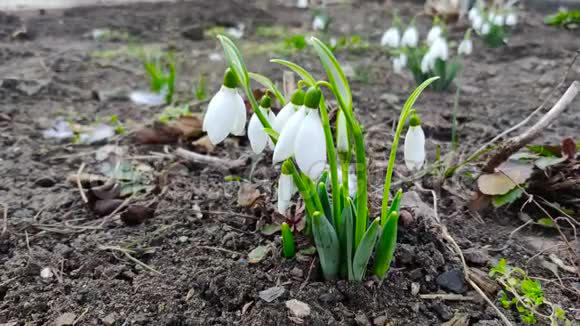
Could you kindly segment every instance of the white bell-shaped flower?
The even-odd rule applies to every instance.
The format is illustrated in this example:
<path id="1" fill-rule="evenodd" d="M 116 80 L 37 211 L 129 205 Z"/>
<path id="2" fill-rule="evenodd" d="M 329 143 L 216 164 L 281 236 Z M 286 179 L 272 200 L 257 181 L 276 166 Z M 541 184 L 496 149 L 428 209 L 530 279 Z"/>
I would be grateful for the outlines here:
<path id="1" fill-rule="evenodd" d="M 517 23 L 517 17 L 514 13 L 510 13 L 506 16 L 505 23 L 508 26 L 515 26 Z"/>
<path id="2" fill-rule="evenodd" d="M 296 193 L 297 189 L 294 183 L 292 175 L 286 171 L 283 164 L 281 176 L 280 174 L 278 185 L 278 213 L 285 214 L 287 210 L 291 205 L 292 201 L 292 196 Z"/>
<path id="3" fill-rule="evenodd" d="M 487 22 L 486 22 L 482 24 L 480 32 L 483 35 L 488 35 L 490 33 L 491 29 L 491 25 Z"/>
<path id="4" fill-rule="evenodd" d="M 468 19 L 471 21 L 473 21 L 475 17 L 480 15 L 479 11 L 477 7 L 474 7 L 470 9 L 468 13 Z"/>
<path id="5" fill-rule="evenodd" d="M 243 100 L 236 90 L 237 84 L 237 78 L 233 72 L 228 69 L 225 75 L 223 85 L 210 101 L 208 108 L 204 117 L 202 129 L 207 132 L 210 141 L 214 144 L 218 144 L 224 140 L 229 134 L 239 135 L 243 134 L 246 121 L 246 108 Z"/>
<path id="6" fill-rule="evenodd" d="M 462 40 L 458 47 L 458 54 L 463 55 L 469 55 L 472 53 L 473 49 L 473 45 L 471 39 L 466 39 Z"/>
<path id="7" fill-rule="evenodd" d="M 505 22 L 505 18 L 504 16 L 500 14 L 497 14 L 492 17 L 494 18 L 489 20 L 495 25 L 499 26 L 503 26 Z"/>
<path id="8" fill-rule="evenodd" d="M 354 170 L 349 168 L 348 181 L 348 192 L 350 197 L 353 198 L 356 196 L 357 192 L 357 177 Z M 343 178 L 342 171 L 337 171 L 338 181 L 339 185 L 343 183 Z"/>
<path id="9" fill-rule="evenodd" d="M 443 32 L 442 28 L 438 25 L 436 25 L 432 27 L 428 33 L 427 38 L 426 40 L 428 45 L 432 45 L 435 41 L 436 40 L 442 36 Z"/>
<path id="10" fill-rule="evenodd" d="M 431 52 L 429 50 L 423 57 L 421 61 L 421 72 L 424 74 L 428 73 L 433 67 L 434 65 L 434 57 L 433 57 Z"/>
<path id="11" fill-rule="evenodd" d="M 257 154 L 262 153 L 266 146 L 269 144 L 273 145 L 269 135 L 264 129 L 264 127 L 259 119 L 257 114 L 255 112 L 251 118 L 248 127 L 248 136 L 252 150 Z M 271 112 L 270 106 L 271 104 L 271 99 L 266 95 L 262 100 L 259 108 L 261 112 L 266 118 L 271 125 L 276 116 Z"/>
<path id="12" fill-rule="evenodd" d="M 304 91 L 300 90 L 296 90 L 292 96 L 291 101 L 282 108 L 274 120 L 272 127 L 279 135 L 283 129 L 288 122 L 291 118 L 298 110 L 303 104 L 304 98 Z"/>
<path id="13" fill-rule="evenodd" d="M 438 38 L 434 40 L 429 50 L 431 54 L 433 60 L 440 59 L 444 61 L 446 61 L 449 57 L 449 51 L 447 43 L 445 39 L 441 37 L 438 37 Z"/>
<path id="14" fill-rule="evenodd" d="M 400 44 L 400 41 L 401 37 L 399 29 L 395 27 L 391 27 L 384 33 L 381 39 L 381 45 L 384 46 L 392 48 L 398 48 Z"/>
<path id="15" fill-rule="evenodd" d="M 318 108 L 321 96 L 321 92 L 315 88 L 311 87 L 306 94 L 304 103 L 308 112 L 301 125 L 298 131 L 294 145 L 294 153 L 297 164 L 301 171 L 314 180 L 318 178 L 325 168 L 327 160 L 326 145 L 325 136 L 321 120 L 319 114 Z"/>
<path id="16" fill-rule="evenodd" d="M 399 57 L 393 59 L 393 68 L 395 72 L 395 73 L 400 74 L 406 66 L 407 64 L 408 59 L 406 55 L 403 53 L 402 52 L 399 56 Z"/>
<path id="17" fill-rule="evenodd" d="M 481 34 L 481 30 L 483 23 L 484 25 L 484 20 L 481 15 L 476 15 L 472 20 L 472 26 L 474 30 Z"/>
<path id="18" fill-rule="evenodd" d="M 412 171 L 420 169 L 423 165 L 425 161 L 426 156 L 425 149 L 425 136 L 423 131 L 420 125 L 420 121 L 416 114 L 410 119 L 410 125 L 405 138 L 404 149 L 404 157 L 405 163 L 408 169 Z"/>
<path id="19" fill-rule="evenodd" d="M 401 47 L 408 47 L 413 48 L 417 47 L 419 39 L 419 35 L 416 27 L 414 26 L 409 26 L 405 31 L 401 39 Z"/>
<path id="20" fill-rule="evenodd" d="M 294 155 L 294 146 L 297 134 L 303 121 L 306 116 L 306 109 L 303 105 L 298 111 L 294 113 L 280 133 L 278 140 L 274 149 L 273 159 L 273 163 L 277 163 L 282 161 Z"/>
<path id="21" fill-rule="evenodd" d="M 340 109 L 337 114 L 336 129 L 336 134 L 337 151 L 340 153 L 348 153 L 349 149 L 349 140 L 347 127 L 347 123 L 345 115 Z"/>

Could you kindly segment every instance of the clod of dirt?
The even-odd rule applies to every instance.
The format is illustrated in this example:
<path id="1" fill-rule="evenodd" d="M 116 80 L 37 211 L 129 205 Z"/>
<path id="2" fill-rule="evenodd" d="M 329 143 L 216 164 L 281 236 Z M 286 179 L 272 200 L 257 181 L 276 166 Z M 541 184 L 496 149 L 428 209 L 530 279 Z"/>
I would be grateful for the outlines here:
<path id="1" fill-rule="evenodd" d="M 64 313 L 55 320 L 55 326 L 66 326 L 73 325 L 75 321 L 76 317 L 76 314 L 72 313 Z"/>
<path id="2" fill-rule="evenodd" d="M 435 311 L 440 318 L 445 321 L 449 321 L 453 316 L 453 314 L 450 307 L 443 303 L 435 303 L 433 307 Z"/>
<path id="3" fill-rule="evenodd" d="M 440 325 L 443 326 L 468 326 L 470 317 L 468 314 L 462 313 L 456 313 L 452 319 Z"/>
<path id="4" fill-rule="evenodd" d="M 97 200 L 94 205 L 93 209 L 96 214 L 100 216 L 105 216 L 110 214 L 118 208 L 124 201 L 120 199 L 104 199 L 102 200 Z"/>
<path id="5" fill-rule="evenodd" d="M 382 315 L 373 319 L 373 325 L 378 326 L 386 326 L 388 318 L 386 315 Z"/>
<path id="6" fill-rule="evenodd" d="M 293 316 L 299 318 L 304 318 L 310 315 L 311 311 L 311 309 L 309 305 L 305 303 L 295 299 L 291 299 L 291 300 L 286 301 L 285 305 Z"/>
<path id="7" fill-rule="evenodd" d="M 454 269 L 443 273 L 437 277 L 436 281 L 439 286 L 444 289 L 456 293 L 463 294 L 467 291 L 467 287 L 465 283 L 464 276 L 462 272 L 456 269 Z"/>
<path id="8" fill-rule="evenodd" d="M 407 210 L 401 210 L 400 213 L 400 223 L 402 223 L 402 225 L 407 226 L 411 225 L 414 221 L 414 216 Z"/>
<path id="9" fill-rule="evenodd" d="M 103 324 L 107 326 L 111 326 L 114 325 L 117 319 L 117 314 L 115 313 L 110 313 L 110 314 L 103 318 L 102 320 Z"/>
<path id="10" fill-rule="evenodd" d="M 259 292 L 259 297 L 263 300 L 269 303 L 273 302 L 274 301 L 278 298 L 282 296 L 286 291 L 284 287 L 272 287 L 265 290 Z"/>
<path id="11" fill-rule="evenodd" d="M 56 183 L 56 182 L 53 178 L 49 177 L 41 177 L 34 182 L 34 185 L 37 186 L 47 188 L 54 186 Z"/>
<path id="12" fill-rule="evenodd" d="M 491 256 L 489 255 L 485 249 L 479 249 L 471 248 L 473 249 L 465 250 L 463 253 L 466 260 L 467 261 L 474 264 L 481 265 L 485 265 L 491 260 Z"/>
<path id="13" fill-rule="evenodd" d="M 138 205 L 130 205 L 126 211 L 121 214 L 121 220 L 127 225 L 131 226 L 138 225 L 142 223 L 147 219 L 153 218 L 155 213 L 155 209 L 149 207 Z"/>

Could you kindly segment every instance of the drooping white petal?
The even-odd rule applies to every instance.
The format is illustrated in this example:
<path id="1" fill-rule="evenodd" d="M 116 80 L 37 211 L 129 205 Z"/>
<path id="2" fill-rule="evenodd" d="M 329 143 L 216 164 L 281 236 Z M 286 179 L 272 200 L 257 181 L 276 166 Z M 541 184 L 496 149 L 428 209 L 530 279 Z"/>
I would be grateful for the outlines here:
<path id="1" fill-rule="evenodd" d="M 499 26 L 503 26 L 505 21 L 504 15 L 498 14 L 493 17 L 493 20 L 491 20 L 493 24 Z"/>
<path id="2" fill-rule="evenodd" d="M 274 163 L 280 162 L 288 158 L 294 154 L 294 144 L 296 136 L 305 117 L 306 116 L 305 107 L 302 106 L 289 120 L 286 125 L 281 132 L 274 150 L 273 159 Z"/>
<path id="3" fill-rule="evenodd" d="M 442 35 L 443 30 L 442 29 L 440 26 L 436 25 L 437 26 L 433 26 L 428 33 L 427 38 L 427 44 L 431 45 L 437 39 L 441 37 Z"/>
<path id="4" fill-rule="evenodd" d="M 280 176 L 278 186 L 278 199 L 291 200 L 292 197 L 296 191 L 296 186 L 294 185 L 294 181 L 292 175 L 288 174 L 283 174 L 283 172 Z"/>
<path id="5" fill-rule="evenodd" d="M 426 154 L 425 153 L 425 136 L 423 131 L 420 125 L 418 126 L 410 126 L 407 132 L 404 145 L 404 157 L 405 163 L 408 169 L 412 171 L 420 169 L 423 165 L 425 161 Z"/>
<path id="6" fill-rule="evenodd" d="M 280 111 L 274 120 L 272 126 L 274 130 L 280 134 L 283 129 L 290 119 L 294 114 L 297 110 L 296 105 L 290 102 L 280 110 Z"/>
<path id="7" fill-rule="evenodd" d="M 269 112 L 268 113 L 267 118 L 270 125 L 271 126 L 272 126 L 276 118 L 276 116 L 271 109 L 267 111 Z M 274 144 L 270 136 L 268 134 L 268 147 L 270 150 L 274 150 Z"/>
<path id="8" fill-rule="evenodd" d="M 491 27 L 492 26 L 488 23 L 486 22 L 482 24 L 481 29 L 481 33 L 482 35 L 486 35 L 490 33 Z"/>
<path id="9" fill-rule="evenodd" d="M 337 118 L 337 134 L 336 139 L 337 145 L 337 149 L 339 153 L 344 152 L 349 152 L 349 141 L 347 129 L 347 125 L 346 118 L 343 112 L 339 110 Z"/>
<path id="10" fill-rule="evenodd" d="M 236 90 L 224 86 L 214 95 L 209 104 L 204 119 L 203 128 L 207 133 L 210 140 L 213 144 L 217 144 L 224 140 L 233 129 L 234 125 L 239 114 L 236 114 L 236 108 L 239 104 L 238 100 L 239 96 Z"/>
<path id="11" fill-rule="evenodd" d="M 245 127 L 247 119 L 246 111 L 246 107 L 243 100 L 240 95 L 236 91 L 236 99 L 232 108 L 234 112 L 235 118 L 233 128 L 231 132 L 234 135 L 239 136 L 243 135 L 245 131 Z"/>
<path id="12" fill-rule="evenodd" d="M 479 33 L 481 33 L 481 29 L 484 22 L 483 18 L 478 14 L 479 15 L 474 16 L 472 20 L 472 26 L 475 31 Z"/>
<path id="13" fill-rule="evenodd" d="M 324 30 L 326 25 L 326 20 L 323 16 L 319 15 L 313 18 L 312 29 L 315 30 Z"/>
<path id="14" fill-rule="evenodd" d="M 434 60 L 432 55 L 431 52 L 427 52 L 422 59 L 421 64 L 421 72 L 425 74 L 429 72 L 434 64 Z"/>
<path id="15" fill-rule="evenodd" d="M 513 13 L 509 13 L 506 17 L 505 23 L 509 26 L 515 26 L 517 23 L 517 16 Z"/>
<path id="16" fill-rule="evenodd" d="M 309 1 L 307 0 L 297 0 L 297 2 L 296 7 L 299 8 L 304 9 L 308 8 L 309 4 Z"/>
<path id="17" fill-rule="evenodd" d="M 401 46 L 404 47 L 409 47 L 413 48 L 417 46 L 419 37 L 417 29 L 413 26 L 411 26 L 407 28 L 403 34 L 401 41 Z"/>
<path id="18" fill-rule="evenodd" d="M 268 143 L 269 139 L 269 135 L 264 131 L 264 127 L 260 121 L 257 115 L 254 113 L 251 118 L 248 127 L 248 137 L 253 151 L 257 154 L 262 153 Z M 269 115 L 267 109 L 260 107 L 260 109 L 264 115 L 267 119 Z"/>
<path id="19" fill-rule="evenodd" d="M 302 171 L 313 180 L 317 179 L 323 171 L 326 165 L 327 158 L 324 132 L 318 111 L 309 109 L 310 111 L 304 120 L 300 128 L 296 137 L 294 149 L 296 160 L 298 165 Z"/>
<path id="20" fill-rule="evenodd" d="M 474 7 L 470 9 L 468 13 L 468 17 L 470 21 L 473 21 L 476 16 L 479 16 L 479 9 L 478 11 L 477 7 Z"/>
<path id="21" fill-rule="evenodd" d="M 354 169 L 349 168 L 348 181 L 348 189 L 349 195 L 352 199 L 356 196 L 357 190 L 357 177 L 355 173 Z M 343 183 L 342 179 L 343 181 L 342 171 L 337 171 L 338 181 L 339 185 Z"/>
<path id="22" fill-rule="evenodd" d="M 463 39 L 458 48 L 458 53 L 461 55 L 469 55 L 472 53 L 473 49 L 473 45 L 471 40 L 469 39 Z"/>
<path id="23" fill-rule="evenodd" d="M 400 38 L 401 38 L 399 29 L 395 27 L 391 27 L 384 33 L 381 39 L 381 45 L 393 48 L 398 48 L 400 43 Z"/>
<path id="24" fill-rule="evenodd" d="M 433 42 L 429 50 L 430 51 L 434 61 L 437 59 L 442 59 L 440 60 L 446 61 L 447 60 L 449 56 L 449 52 L 447 42 L 441 37 L 437 37 Z"/>
<path id="25" fill-rule="evenodd" d="M 407 65 L 408 59 L 406 54 L 402 53 L 399 56 L 399 60 L 402 67 L 406 67 Z"/>

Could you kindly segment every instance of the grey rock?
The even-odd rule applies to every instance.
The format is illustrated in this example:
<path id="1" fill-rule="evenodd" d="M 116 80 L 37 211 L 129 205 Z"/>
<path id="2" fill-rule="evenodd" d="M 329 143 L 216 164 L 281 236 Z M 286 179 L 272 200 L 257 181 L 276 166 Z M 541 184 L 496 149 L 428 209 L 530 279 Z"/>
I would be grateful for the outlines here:
<path id="1" fill-rule="evenodd" d="M 291 300 L 286 301 L 285 305 L 290 311 L 292 315 L 298 318 L 304 318 L 310 315 L 311 311 L 310 307 L 309 305 L 305 303 L 295 299 L 291 299 Z"/>
<path id="2" fill-rule="evenodd" d="M 356 325 L 365 326 L 371 326 L 371 324 L 368 318 L 363 312 L 358 312 L 355 317 L 355 322 L 358 324 Z"/>
<path id="3" fill-rule="evenodd" d="M 259 292 L 259 297 L 263 300 L 269 303 L 273 302 L 275 300 L 281 296 L 285 293 L 285 288 L 283 287 L 272 287 L 265 290 Z"/>
<path id="4" fill-rule="evenodd" d="M 438 276 L 436 281 L 439 286 L 444 289 L 459 294 L 463 294 L 467 291 L 467 287 L 465 283 L 464 276 L 462 272 L 456 269 L 455 269 L 445 272 Z"/>
<path id="5" fill-rule="evenodd" d="M 387 323 L 387 316 L 383 315 L 374 318 L 373 323 L 374 326 L 385 326 Z"/>

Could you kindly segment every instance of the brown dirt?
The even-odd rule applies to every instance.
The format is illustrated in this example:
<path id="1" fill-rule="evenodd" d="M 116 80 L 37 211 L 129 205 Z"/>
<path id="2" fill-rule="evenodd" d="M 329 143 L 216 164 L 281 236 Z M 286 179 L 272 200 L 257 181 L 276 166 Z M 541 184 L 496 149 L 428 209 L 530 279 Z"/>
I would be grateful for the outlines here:
<path id="1" fill-rule="evenodd" d="M 241 21 L 246 25 L 246 37 L 255 44 L 272 41 L 255 35 L 256 26 L 276 24 L 294 29 L 309 27 L 309 12 L 276 5 L 243 5 L 224 0 L 149 5 L 85 8 L 46 13 L 0 14 L 0 203 L 8 205 L 8 231 L 0 236 L 0 324 L 16 321 L 16 325 L 52 325 L 63 313 L 74 313 L 79 318 L 78 325 L 99 325 L 109 316 L 115 325 L 293 325 L 284 301 L 294 298 L 309 304 L 313 313 L 303 321 L 308 325 L 349 325 L 379 322 L 381 315 L 392 325 L 439 325 L 460 312 L 469 315 L 469 325 L 501 325 L 496 314 L 485 302 L 425 300 L 411 294 L 411 283 L 420 284 L 420 294 L 444 292 L 435 281 L 443 272 L 462 269 L 459 260 L 443 245 L 438 234 L 422 216 L 400 230 L 395 262 L 386 280 L 382 284 L 371 278 L 361 284 L 322 282 L 313 257 L 289 261 L 280 257 L 278 235 L 266 236 L 259 232 L 261 226 L 277 219 L 274 209 L 276 172 L 267 156 L 230 172 L 258 185 L 266 203 L 258 209 L 244 209 L 237 205 L 238 182 L 226 182 L 222 171 L 169 158 L 144 158 L 137 160 L 153 169 L 155 176 L 168 175 L 170 181 L 162 194 L 155 197 L 157 205 L 155 217 L 138 226 L 125 226 L 117 216 L 103 222 L 100 228 L 74 228 L 94 221 L 98 225 L 103 221 L 82 203 L 78 190 L 65 181 L 84 162 L 89 172 L 96 172 L 99 164 L 92 153 L 100 146 L 69 145 L 43 139 L 40 131 L 61 115 L 83 125 L 115 115 L 132 129 L 152 120 L 160 109 L 142 109 L 124 99 L 97 102 L 92 93 L 104 90 L 145 88 L 147 83 L 136 59 L 121 55 L 103 58 L 103 54 L 127 46 L 121 42 L 96 42 L 85 36 L 94 29 L 106 27 L 130 33 L 140 43 L 175 50 L 178 58 L 178 101 L 191 101 L 191 82 L 201 73 L 206 74 L 211 93 L 216 89 L 225 65 L 207 60 L 209 54 L 220 50 L 215 39 L 193 41 L 183 38 L 181 32 L 191 26 L 232 26 Z M 490 50 L 477 41 L 475 54 L 467 59 L 460 102 L 461 141 L 459 153 L 466 154 L 533 111 L 561 79 L 578 46 L 578 33 L 543 26 L 540 13 L 527 12 L 506 47 Z M 528 260 L 541 250 L 533 245 L 546 245 L 561 240 L 557 234 L 538 227 L 524 228 L 509 239 L 510 232 L 523 223 L 517 217 L 518 208 L 485 211 L 478 217 L 465 208 L 474 181 L 464 176 L 437 192 L 439 214 L 463 250 L 487 250 L 492 259 L 475 266 L 487 272 L 492 262 L 504 257 L 538 277 L 549 279 L 544 285 L 548 297 L 565 308 L 570 318 L 579 318 L 577 307 L 580 280 L 564 272 L 561 286 L 537 259 Z M 381 187 L 393 118 L 414 85 L 412 80 L 392 74 L 388 57 L 375 48 L 363 53 L 339 52 L 339 58 L 367 77 L 351 82 L 357 115 L 367 131 L 370 159 L 374 165 L 371 213 L 379 211 Z M 453 91 L 438 93 L 428 91 L 418 101 L 428 140 L 429 159 L 434 160 L 435 145 L 440 145 L 443 153 L 449 152 Z M 332 7 L 333 33 L 355 33 L 376 43 L 391 14 L 373 1 L 353 7 Z M 542 142 L 557 142 L 564 136 L 579 136 L 580 101 L 576 100 L 563 118 L 544 132 Z M 247 57 L 249 68 L 278 80 L 282 70 L 266 60 L 281 55 L 261 52 Z M 234 159 L 250 152 L 247 140 L 233 137 L 211 155 Z M 164 151 L 163 146 L 136 146 L 126 137 L 118 143 L 132 156 Z M 301 52 L 289 56 L 320 77 L 322 72 L 313 53 Z M 131 246 L 137 259 L 161 273 L 156 274 L 104 246 Z M 270 244 L 275 250 L 258 264 L 249 264 L 247 254 L 257 246 Z M 285 287 L 285 293 L 270 304 L 259 298 L 258 292 L 276 286 Z M 420 8 L 413 4 L 396 4 L 403 16 L 409 17 Z M 41 279 L 40 269 L 52 267 L 59 277 Z M 26 39 L 13 41 L 10 35 L 26 26 Z M 424 187 L 437 187 L 436 176 L 424 179 Z M 580 79 L 579 65 L 570 72 L 570 79 Z M 308 239 L 298 236 L 300 247 L 309 247 Z M 423 32 L 429 24 L 425 17 L 418 21 Z M 503 310 L 517 324 L 517 313 Z M 426 204 L 432 204 L 429 194 L 421 193 Z M 462 31 L 453 29 L 452 33 L 458 40 Z M 465 295 L 478 297 L 472 290 Z"/>

